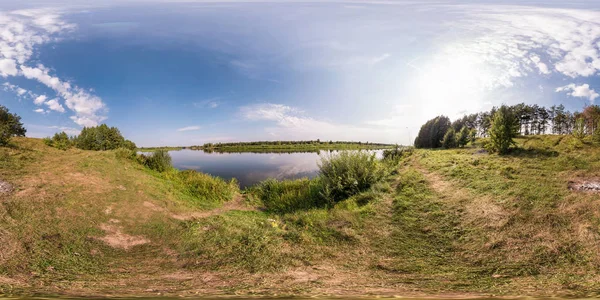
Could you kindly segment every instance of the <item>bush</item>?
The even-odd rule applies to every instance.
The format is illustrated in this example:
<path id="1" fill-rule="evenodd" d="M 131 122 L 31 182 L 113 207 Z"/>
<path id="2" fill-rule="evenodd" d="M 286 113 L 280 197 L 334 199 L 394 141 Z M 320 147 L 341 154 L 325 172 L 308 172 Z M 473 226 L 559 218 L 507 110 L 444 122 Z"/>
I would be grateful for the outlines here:
<path id="1" fill-rule="evenodd" d="M 123 159 L 136 160 L 137 155 L 135 151 L 125 148 L 117 148 L 119 149 L 115 150 L 115 156 L 118 158 Z"/>
<path id="2" fill-rule="evenodd" d="M 146 157 L 144 162 L 147 167 L 151 169 L 159 172 L 163 172 L 168 170 L 172 168 L 171 156 L 169 154 L 167 150 L 158 149 L 151 155 Z"/>
<path id="3" fill-rule="evenodd" d="M 344 151 L 337 154 L 322 158 L 319 166 L 321 179 L 323 186 L 323 196 L 332 202 L 338 202 L 366 190 L 383 178 L 385 172 L 374 154 L 362 151 Z"/>
<path id="4" fill-rule="evenodd" d="M 26 130 L 23 125 L 20 121 L 21 119 L 18 115 L 9 113 L 9 111 L 5 106 L 0 105 L 0 145 L 7 145 L 11 137 L 18 136 L 25 136 Z"/>
<path id="5" fill-rule="evenodd" d="M 304 179 L 279 181 L 275 179 L 268 179 L 251 188 L 250 193 L 260 198 L 266 209 L 271 212 L 280 213 L 288 213 L 300 210 L 307 210 L 313 208 L 325 206 L 326 202 L 322 195 L 323 187 L 320 178 L 310 179 Z"/>
<path id="6" fill-rule="evenodd" d="M 192 196 L 202 201 L 215 202 L 222 202 L 231 200 L 236 192 L 238 192 L 239 188 L 236 180 L 234 179 L 228 182 L 221 178 L 212 176 L 192 170 L 187 170 L 168 174 L 167 177 L 171 177 L 183 184 L 188 193 Z"/>

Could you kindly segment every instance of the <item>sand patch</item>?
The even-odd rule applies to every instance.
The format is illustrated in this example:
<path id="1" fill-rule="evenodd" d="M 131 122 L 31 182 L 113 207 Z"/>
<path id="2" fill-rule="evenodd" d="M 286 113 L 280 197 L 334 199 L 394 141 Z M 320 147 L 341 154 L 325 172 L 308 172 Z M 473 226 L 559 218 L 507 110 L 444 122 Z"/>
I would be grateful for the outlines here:
<path id="1" fill-rule="evenodd" d="M 100 238 L 98 239 L 102 241 L 114 248 L 117 248 L 127 250 L 135 246 L 146 244 L 150 242 L 150 241 L 142 236 L 135 236 L 127 234 L 122 232 L 122 227 L 117 225 L 120 222 L 117 220 L 111 219 L 109 224 L 101 224 L 99 228 L 106 232 L 106 236 Z"/>

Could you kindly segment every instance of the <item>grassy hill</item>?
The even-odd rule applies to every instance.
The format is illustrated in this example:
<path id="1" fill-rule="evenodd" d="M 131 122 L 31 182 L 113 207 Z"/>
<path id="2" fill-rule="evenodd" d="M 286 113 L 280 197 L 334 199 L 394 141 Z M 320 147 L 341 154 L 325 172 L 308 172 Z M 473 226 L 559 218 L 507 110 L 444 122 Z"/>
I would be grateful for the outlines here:
<path id="1" fill-rule="evenodd" d="M 320 208 L 284 213 L 269 212 L 253 189 L 240 192 L 232 185 L 218 198 L 203 198 L 170 175 L 154 172 L 130 160 L 118 158 L 115 151 L 96 152 L 73 149 L 63 151 L 48 147 L 38 139 L 15 138 L 11 147 L 0 149 L 0 179 L 12 184 L 14 191 L 0 194 L 0 294 L 52 294 L 110 296 L 143 295 L 327 295 L 470 295 L 565 295 L 588 296 L 600 293 L 600 194 L 569 190 L 569 184 L 600 180 L 600 148 L 579 141 L 569 136 L 533 136 L 518 140 L 520 149 L 507 156 L 492 155 L 477 147 L 454 150 L 418 150 L 398 163 L 384 180 L 365 192 L 338 203 L 331 209 Z"/>

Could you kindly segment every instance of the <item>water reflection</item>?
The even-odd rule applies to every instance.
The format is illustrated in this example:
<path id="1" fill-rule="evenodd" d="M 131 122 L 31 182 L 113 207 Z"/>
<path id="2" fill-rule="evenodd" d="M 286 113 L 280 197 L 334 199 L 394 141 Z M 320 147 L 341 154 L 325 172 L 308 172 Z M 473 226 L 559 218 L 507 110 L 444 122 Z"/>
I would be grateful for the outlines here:
<path id="1" fill-rule="evenodd" d="M 248 152 L 240 153 L 208 152 L 192 150 L 170 151 L 174 167 L 182 170 L 187 169 L 195 170 L 227 179 L 236 178 L 239 182 L 242 188 L 255 184 L 268 178 L 285 179 L 293 179 L 305 177 L 312 178 L 317 175 L 319 158 L 330 151 L 310 152 Z M 382 151 L 374 151 L 380 155 Z"/>

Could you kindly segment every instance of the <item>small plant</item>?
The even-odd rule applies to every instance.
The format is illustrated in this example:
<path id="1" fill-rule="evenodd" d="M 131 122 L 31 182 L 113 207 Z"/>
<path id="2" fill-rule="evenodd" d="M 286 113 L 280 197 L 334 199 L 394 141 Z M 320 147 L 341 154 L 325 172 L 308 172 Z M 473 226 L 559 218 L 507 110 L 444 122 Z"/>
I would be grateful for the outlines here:
<path id="1" fill-rule="evenodd" d="M 161 149 L 157 149 L 152 155 L 148 156 L 145 160 L 145 165 L 149 168 L 156 171 L 160 172 L 164 172 L 172 168 L 171 155 L 166 151 Z"/>
<path id="2" fill-rule="evenodd" d="M 323 196 L 332 202 L 338 202 L 366 190 L 383 178 L 384 174 L 384 169 L 376 158 L 374 154 L 361 151 L 345 151 L 340 153 L 322 158 L 319 166 L 320 174 L 323 184 Z"/>

